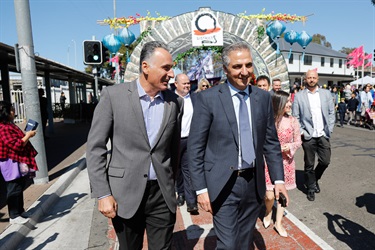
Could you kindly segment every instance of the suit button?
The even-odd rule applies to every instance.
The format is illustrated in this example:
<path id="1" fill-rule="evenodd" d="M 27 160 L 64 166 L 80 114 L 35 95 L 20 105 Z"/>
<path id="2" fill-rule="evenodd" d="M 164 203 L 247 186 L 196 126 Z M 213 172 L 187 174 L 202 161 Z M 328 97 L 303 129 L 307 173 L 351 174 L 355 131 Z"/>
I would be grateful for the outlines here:
<path id="1" fill-rule="evenodd" d="M 232 170 L 234 170 L 234 167 L 232 166 L 229 168 Z"/>
<path id="2" fill-rule="evenodd" d="M 144 177 L 147 178 L 149 176 L 146 174 L 144 174 Z"/>

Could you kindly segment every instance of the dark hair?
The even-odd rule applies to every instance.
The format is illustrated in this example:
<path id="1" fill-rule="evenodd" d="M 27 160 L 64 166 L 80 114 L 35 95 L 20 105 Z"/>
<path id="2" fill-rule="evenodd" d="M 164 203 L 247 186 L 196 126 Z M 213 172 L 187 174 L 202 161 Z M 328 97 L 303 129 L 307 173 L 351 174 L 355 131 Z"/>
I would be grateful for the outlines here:
<path id="1" fill-rule="evenodd" d="M 264 75 L 261 75 L 257 77 L 256 82 L 258 82 L 260 80 L 266 80 L 269 86 L 270 84 L 270 78 L 268 76 Z"/>
<path id="2" fill-rule="evenodd" d="M 12 104 L 6 101 L 0 101 L 0 123 L 6 124 L 11 123 L 10 116 L 11 115 L 10 113 L 12 110 Z"/>
<path id="3" fill-rule="evenodd" d="M 292 91 L 293 93 L 296 89 L 298 93 L 299 90 L 300 92 L 300 87 L 298 86 L 297 86 L 293 88 Z"/>
<path id="4" fill-rule="evenodd" d="M 224 47 L 222 53 L 222 62 L 225 67 L 227 67 L 228 66 L 230 62 L 229 55 L 232 51 L 246 50 L 250 52 L 251 55 L 251 50 L 248 44 L 244 42 L 236 42 L 238 43 L 231 44 L 227 46 Z"/>
<path id="5" fill-rule="evenodd" d="M 284 91 L 280 90 L 278 91 L 276 91 L 272 97 L 272 101 L 274 113 L 274 118 L 277 128 L 281 119 L 284 115 L 284 109 L 288 101 L 289 95 L 290 94 Z"/>
<path id="6" fill-rule="evenodd" d="M 140 61 L 139 70 L 141 74 L 142 72 L 142 63 L 145 61 L 149 60 L 157 48 L 161 48 L 167 50 L 165 51 L 169 51 L 167 46 L 165 43 L 158 41 L 152 41 L 144 44 L 140 55 Z"/>

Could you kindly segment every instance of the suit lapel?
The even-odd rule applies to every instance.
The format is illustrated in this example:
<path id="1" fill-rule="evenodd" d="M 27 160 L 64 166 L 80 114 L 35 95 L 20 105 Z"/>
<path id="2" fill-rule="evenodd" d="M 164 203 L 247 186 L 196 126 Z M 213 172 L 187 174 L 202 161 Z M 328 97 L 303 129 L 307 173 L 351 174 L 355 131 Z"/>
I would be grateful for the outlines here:
<path id="1" fill-rule="evenodd" d="M 164 91 L 163 93 L 164 97 L 164 106 L 163 117 L 162 122 L 159 129 L 158 134 L 156 138 L 155 143 L 154 145 L 151 145 L 153 149 L 156 145 L 157 145 L 161 138 L 163 133 L 164 133 L 166 127 L 169 122 L 171 114 L 172 108 L 170 93 L 168 91 Z"/>
<path id="2" fill-rule="evenodd" d="M 230 125 L 231 131 L 235 140 L 235 141 L 238 146 L 238 133 L 237 120 L 235 115 L 233 103 L 229 88 L 227 84 L 222 84 L 219 90 L 219 98 L 222 104 L 223 109 L 226 116 Z"/>
<path id="3" fill-rule="evenodd" d="M 303 100 L 307 100 L 304 102 L 306 105 L 306 109 L 303 111 L 308 113 L 304 114 L 303 113 L 304 117 L 310 117 L 312 116 L 311 112 L 311 108 L 310 103 L 308 97 L 308 91 L 309 90 L 305 89 L 302 94 L 303 94 Z"/>
<path id="4" fill-rule="evenodd" d="M 256 117 L 259 117 L 258 113 L 260 109 L 258 108 L 259 104 L 259 99 L 258 92 L 254 92 L 252 89 L 252 86 L 249 85 L 249 96 L 250 100 L 251 118 L 251 129 L 253 137 L 254 148 L 255 148 L 256 150 L 257 146 L 256 142 L 258 141 L 257 138 L 257 134 L 259 133 L 254 132 L 257 130 L 256 125 Z"/>
<path id="5" fill-rule="evenodd" d="M 136 122 L 147 142 L 150 144 L 149 141 L 145 125 L 143 113 L 142 108 L 140 101 L 139 94 L 137 88 L 136 80 L 131 82 L 130 82 L 128 86 L 128 91 L 129 97 L 134 114 L 136 118 Z"/>

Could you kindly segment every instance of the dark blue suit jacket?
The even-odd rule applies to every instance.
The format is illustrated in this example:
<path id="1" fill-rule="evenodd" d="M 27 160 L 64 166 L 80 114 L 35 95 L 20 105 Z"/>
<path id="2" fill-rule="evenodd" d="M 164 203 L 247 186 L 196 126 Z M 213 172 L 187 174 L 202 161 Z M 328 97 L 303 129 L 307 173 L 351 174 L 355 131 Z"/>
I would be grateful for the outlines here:
<path id="1" fill-rule="evenodd" d="M 216 200 L 238 166 L 238 157 L 239 153 L 238 140 L 238 131 L 236 118 L 232 99 L 229 88 L 227 84 L 223 84 L 198 93 L 194 106 L 194 111 L 188 143 L 189 167 L 194 190 L 201 190 L 207 188 L 211 202 Z M 272 180 L 284 180 L 284 174 L 280 144 L 278 139 L 273 116 L 273 112 L 271 100 L 271 95 L 267 92 L 257 88 L 249 86 L 250 95 L 252 126 L 253 135 L 256 154 L 256 161 L 255 168 L 257 191 L 260 199 L 263 199 L 265 192 L 265 181 L 264 156 L 267 162 Z"/>

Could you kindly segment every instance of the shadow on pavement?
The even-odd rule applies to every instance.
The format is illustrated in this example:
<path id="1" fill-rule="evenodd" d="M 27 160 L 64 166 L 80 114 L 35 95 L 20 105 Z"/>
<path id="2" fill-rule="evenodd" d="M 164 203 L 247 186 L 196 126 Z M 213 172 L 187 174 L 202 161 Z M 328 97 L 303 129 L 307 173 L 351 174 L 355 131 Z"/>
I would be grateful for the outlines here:
<path id="1" fill-rule="evenodd" d="M 337 214 L 333 215 L 327 212 L 323 214 L 327 217 L 327 222 L 329 231 L 340 241 L 348 245 L 349 249 L 375 249 L 375 235 L 371 232 L 366 229 L 362 226 L 342 216 Z"/>
<path id="2" fill-rule="evenodd" d="M 54 234 L 47 239 L 47 240 L 40 244 L 36 247 L 35 246 L 34 250 L 37 250 L 46 249 L 44 248 L 48 247 L 48 243 L 52 242 L 56 240 L 59 234 L 60 233 L 54 233 Z M 26 243 L 23 243 L 27 245 L 29 246 L 30 244 L 31 246 L 34 241 L 35 240 L 31 237 L 26 237 L 24 241 Z"/>
<path id="3" fill-rule="evenodd" d="M 354 204 L 360 208 L 365 207 L 368 213 L 375 214 L 375 194 L 371 193 L 365 193 L 365 194 L 356 198 L 356 203 Z"/>

